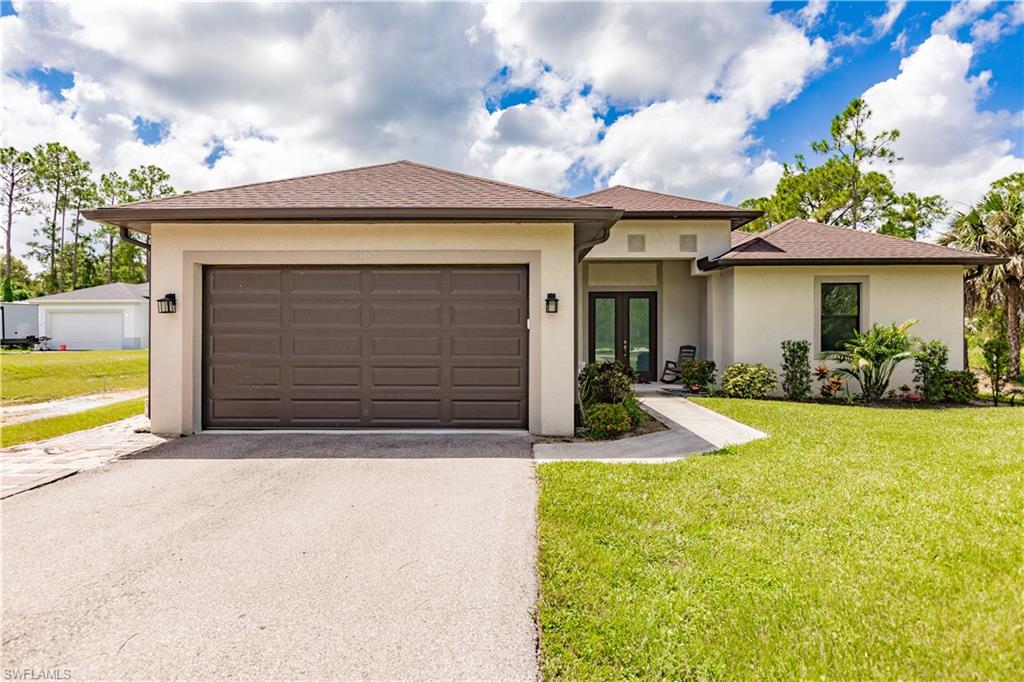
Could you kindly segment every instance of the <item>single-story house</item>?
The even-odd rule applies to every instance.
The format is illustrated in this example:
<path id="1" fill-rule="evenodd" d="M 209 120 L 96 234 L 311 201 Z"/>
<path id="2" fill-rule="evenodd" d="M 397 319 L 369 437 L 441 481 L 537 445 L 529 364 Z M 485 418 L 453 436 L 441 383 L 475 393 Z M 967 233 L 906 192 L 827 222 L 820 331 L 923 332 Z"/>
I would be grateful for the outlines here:
<path id="1" fill-rule="evenodd" d="M 592 358 L 630 361 L 649 380 L 685 343 L 722 367 L 738 361 L 780 365 L 781 340 L 810 339 L 818 355 L 858 328 L 917 317 L 916 334 L 948 343 L 952 368 L 960 368 L 962 353 L 962 277 L 965 267 L 991 260 L 986 255 L 796 220 L 755 235 L 735 231 L 761 214 L 756 211 L 625 187 L 570 198 L 401 160 L 393 163 L 139 202 L 89 211 L 88 218 L 150 235 L 152 247 L 152 428 L 158 432 L 192 433 L 205 429 L 440 428 L 527 428 L 536 434 L 569 434 L 574 428 L 575 373 Z"/>
<path id="2" fill-rule="evenodd" d="M 143 349 L 149 346 L 148 309 L 149 284 L 112 283 L 34 298 L 27 301 L 38 305 L 39 335 L 50 339 L 48 345 L 52 348 L 63 346 L 70 350 L 125 349 Z"/>

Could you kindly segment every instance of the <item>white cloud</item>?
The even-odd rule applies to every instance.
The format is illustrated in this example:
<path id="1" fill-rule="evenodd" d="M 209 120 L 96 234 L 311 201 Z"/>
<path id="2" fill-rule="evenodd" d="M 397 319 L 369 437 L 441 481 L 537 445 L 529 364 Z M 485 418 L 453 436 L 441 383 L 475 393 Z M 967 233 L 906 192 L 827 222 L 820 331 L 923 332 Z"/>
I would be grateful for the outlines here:
<path id="1" fill-rule="evenodd" d="M 1017 0 L 1006 9 L 998 12 L 989 18 L 977 21 L 972 25 L 970 33 L 975 45 L 979 46 L 996 42 L 1013 31 L 1024 23 L 1024 0 Z"/>
<path id="2" fill-rule="evenodd" d="M 584 166 L 597 170 L 597 183 L 622 183 L 716 199 L 737 195 L 737 187 L 760 186 L 747 176 L 761 166 L 745 157 L 753 142 L 749 129 L 774 107 L 795 97 L 808 80 L 827 63 L 828 45 L 822 38 L 813 39 L 788 19 L 769 14 L 767 7 L 744 4 L 589 5 L 524 5 L 496 4 L 488 6 L 484 23 L 494 34 L 503 60 L 512 65 L 510 79 L 518 85 L 543 84 L 545 79 L 562 83 L 562 92 L 577 93 L 586 85 L 593 89 L 587 97 L 570 95 L 569 99 L 600 113 L 606 104 L 627 106 L 635 110 L 608 125 L 602 138 L 574 147 Z M 797 20 L 808 23 L 813 12 L 807 9 Z M 535 157 L 516 153 L 519 164 Z M 566 157 L 559 157 L 561 165 L 571 166 Z"/>
<path id="3" fill-rule="evenodd" d="M 882 36 L 888 34 L 892 29 L 896 21 L 902 13 L 907 4 L 906 0 L 888 0 L 886 11 L 881 15 L 872 20 L 873 32 L 876 36 Z"/>
<path id="4" fill-rule="evenodd" d="M 1024 160 L 1007 135 L 1020 139 L 1022 111 L 979 111 L 979 101 L 986 94 L 991 75 L 987 70 L 972 76 L 970 69 L 974 48 L 938 33 L 932 36 L 901 62 L 899 75 L 871 87 L 862 95 L 875 114 L 870 124 L 874 131 L 896 128 L 901 133 L 893 148 L 905 159 L 894 167 L 894 180 L 898 190 L 940 195 L 959 204 L 971 203 L 981 195 L 992 181 L 1012 172 L 1024 170 Z"/>
<path id="5" fill-rule="evenodd" d="M 811 0 L 797 12 L 797 20 L 800 25 L 809 29 L 815 27 L 823 14 L 827 11 L 828 5 L 828 0 Z"/>
<path id="6" fill-rule="evenodd" d="M 979 16 L 992 4 L 994 0 L 958 0 L 952 4 L 949 11 L 933 23 L 931 29 L 933 35 L 947 35 L 954 36 L 957 31 L 964 26 L 971 23 L 975 18 Z"/>

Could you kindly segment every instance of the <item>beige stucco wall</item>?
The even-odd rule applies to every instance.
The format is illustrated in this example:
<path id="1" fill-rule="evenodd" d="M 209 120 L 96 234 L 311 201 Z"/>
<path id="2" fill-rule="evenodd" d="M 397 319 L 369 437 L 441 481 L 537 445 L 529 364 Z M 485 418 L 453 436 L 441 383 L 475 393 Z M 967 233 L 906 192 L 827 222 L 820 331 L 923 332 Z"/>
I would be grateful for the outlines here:
<path id="1" fill-rule="evenodd" d="M 877 323 L 901 323 L 909 319 L 920 320 L 910 329 L 913 334 L 927 340 L 939 339 L 949 346 L 949 369 L 962 369 L 963 334 L 962 283 L 962 267 L 917 265 L 913 266 L 819 267 L 805 266 L 740 267 L 732 269 L 732 292 L 719 302 L 719 314 L 732 323 L 724 325 L 720 367 L 733 362 L 763 363 L 779 369 L 781 364 L 781 341 L 788 339 L 805 339 L 813 341 L 812 364 L 819 358 L 817 292 L 822 281 L 858 281 L 862 283 L 862 329 Z M 912 362 L 906 361 L 898 368 L 891 385 L 912 384 Z"/>
<path id="2" fill-rule="evenodd" d="M 726 220 L 621 220 L 614 225 L 607 241 L 594 247 L 587 256 L 587 260 L 654 259 L 696 259 L 721 255 L 730 248 L 730 222 Z M 697 236 L 697 251 L 680 251 L 680 237 L 683 233 Z M 644 235 L 645 247 L 644 252 L 630 252 L 628 248 L 628 235 Z"/>
<path id="3" fill-rule="evenodd" d="M 179 301 L 177 314 L 153 314 L 151 334 L 152 372 L 151 419 L 154 432 L 187 434 L 201 430 L 201 375 L 202 265 L 207 264 L 270 264 L 281 265 L 326 264 L 376 265 L 389 264 L 528 264 L 530 273 L 529 428 L 534 433 L 553 435 L 572 434 L 574 393 L 573 354 L 573 228 L 571 224 L 410 224 L 327 223 L 256 224 L 209 223 L 203 224 L 155 224 L 152 228 L 152 299 L 174 292 Z M 550 291 L 560 298 L 559 313 L 544 313 L 542 299 Z"/>

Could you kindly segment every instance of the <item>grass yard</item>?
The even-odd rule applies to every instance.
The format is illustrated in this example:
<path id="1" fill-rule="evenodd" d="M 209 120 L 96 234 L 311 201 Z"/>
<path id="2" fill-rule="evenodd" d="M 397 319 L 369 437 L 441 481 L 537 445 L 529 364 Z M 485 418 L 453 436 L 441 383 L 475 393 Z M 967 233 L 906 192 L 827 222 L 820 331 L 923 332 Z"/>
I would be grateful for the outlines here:
<path id="1" fill-rule="evenodd" d="M 92 428 L 123 419 L 142 413 L 144 408 L 144 398 L 138 398 L 111 404 L 72 414 L 46 418 L 4 426 L 0 426 L 0 447 L 7 447 L 27 442 L 43 440 L 81 430 Z"/>
<path id="2" fill-rule="evenodd" d="M 37 352 L 3 352 L 0 356 L 0 405 L 7 405 L 38 402 L 86 394 L 146 387 L 148 378 L 146 349 L 121 351 Z"/>
<path id="3" fill-rule="evenodd" d="M 704 405 L 771 434 L 767 439 L 666 465 L 546 464 L 539 467 L 542 673 L 546 679 L 645 678 L 1019 679 L 1024 659 L 1024 409 L 984 408 L 900 410 L 703 398 Z"/>

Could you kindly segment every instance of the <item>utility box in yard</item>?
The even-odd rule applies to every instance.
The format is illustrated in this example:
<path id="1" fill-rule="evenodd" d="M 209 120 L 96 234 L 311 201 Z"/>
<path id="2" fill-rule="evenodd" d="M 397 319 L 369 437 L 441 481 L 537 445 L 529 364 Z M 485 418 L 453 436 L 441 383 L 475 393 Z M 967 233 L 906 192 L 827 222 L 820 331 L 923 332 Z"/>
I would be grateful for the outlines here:
<path id="1" fill-rule="evenodd" d="M 0 329 L 2 329 L 2 339 L 0 345 L 7 346 L 31 346 L 38 343 L 38 305 L 30 303 L 11 302 L 0 303 Z"/>

